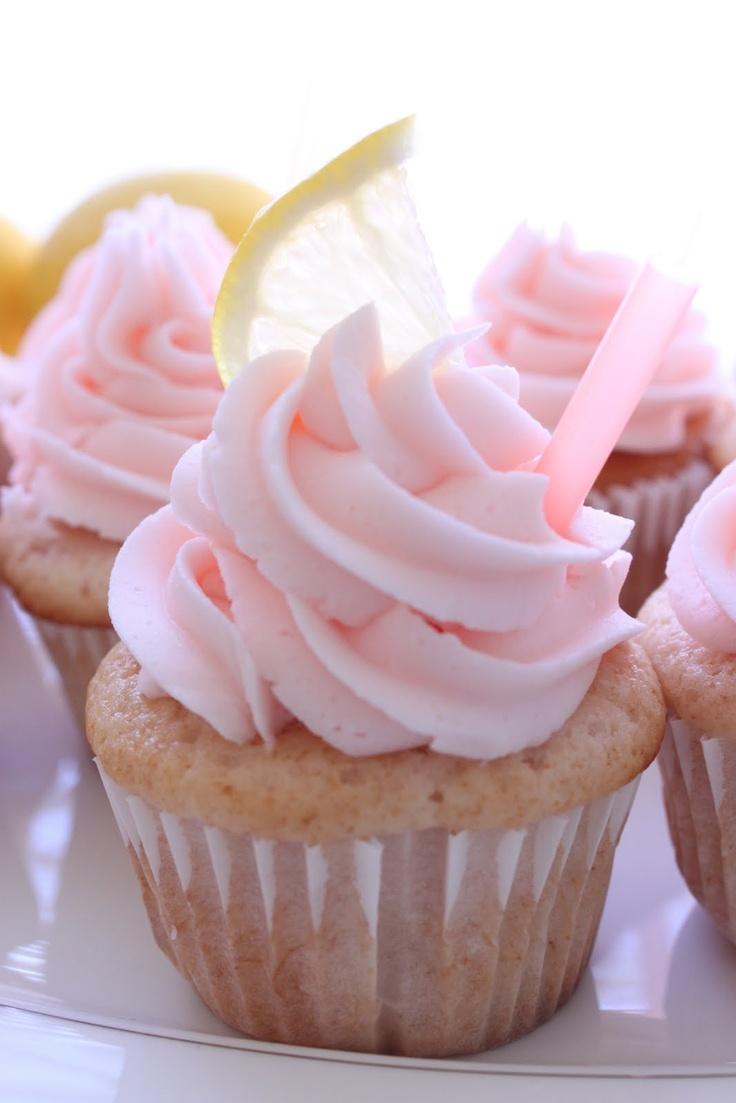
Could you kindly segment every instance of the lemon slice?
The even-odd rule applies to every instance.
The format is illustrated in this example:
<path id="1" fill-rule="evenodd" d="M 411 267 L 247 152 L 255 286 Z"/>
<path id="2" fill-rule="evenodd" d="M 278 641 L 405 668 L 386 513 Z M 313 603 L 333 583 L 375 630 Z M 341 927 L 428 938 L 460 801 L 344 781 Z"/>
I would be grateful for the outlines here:
<path id="1" fill-rule="evenodd" d="M 432 340 L 452 330 L 444 293 L 407 188 L 403 163 L 413 150 L 413 118 L 407 118 L 374 132 L 264 209 L 241 241 L 227 271 L 217 300 L 213 328 L 213 347 L 223 381 L 226 385 L 251 358 L 278 348 L 300 349 L 308 353 L 329 328 L 370 300 L 377 304 L 388 365 L 396 366 Z"/>
<path id="2" fill-rule="evenodd" d="M 207 209 L 226 236 L 236 243 L 247 230 L 254 216 L 272 197 L 248 181 L 220 174 L 188 171 L 166 171 L 127 178 L 104 188 L 87 198 L 60 221 L 40 249 L 32 269 L 27 295 L 30 310 L 35 313 L 55 294 L 66 267 L 79 252 L 96 241 L 101 234 L 106 216 L 113 210 L 132 208 L 146 194 L 168 194 L 176 202 Z"/>
<path id="3" fill-rule="evenodd" d="M 25 301 L 25 294 L 36 249 L 35 244 L 27 239 L 15 226 L 0 217 L 0 349 L 7 353 L 14 353 L 29 317 Z"/>

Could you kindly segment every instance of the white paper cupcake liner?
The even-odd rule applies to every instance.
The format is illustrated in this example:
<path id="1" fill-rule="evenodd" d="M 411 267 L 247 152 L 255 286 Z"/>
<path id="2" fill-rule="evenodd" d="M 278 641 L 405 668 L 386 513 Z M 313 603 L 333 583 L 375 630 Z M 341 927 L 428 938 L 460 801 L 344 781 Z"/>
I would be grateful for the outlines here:
<path id="1" fill-rule="evenodd" d="M 604 491 L 593 489 L 586 504 L 635 520 L 635 528 L 625 548 L 633 554 L 633 560 L 622 594 L 621 606 L 632 615 L 636 615 L 646 599 L 663 582 L 667 558 L 674 538 L 690 510 L 714 476 L 713 470 L 705 460 L 694 459 L 689 465 L 674 475 L 640 480 L 629 486 L 613 486 Z"/>
<path id="2" fill-rule="evenodd" d="M 102 779 L 139 879 L 153 930 L 159 945 L 219 1017 L 245 1034 L 277 1042 L 420 1056 L 442 1056 L 480 1051 L 506 1042 L 545 1021 L 572 994 L 589 957 L 609 883 L 614 852 L 639 780 L 586 806 L 517 830 L 469 830 L 454 834 L 433 828 L 361 841 L 349 839 L 315 846 L 236 835 L 153 808 L 112 781 L 100 766 Z"/>
<path id="3" fill-rule="evenodd" d="M 32 617 L 33 622 L 47 651 L 55 664 L 71 709 L 80 727 L 84 728 L 87 687 L 98 666 L 106 654 L 118 641 L 117 635 L 112 628 L 86 628 L 60 624 L 37 617 Z"/>
<path id="4" fill-rule="evenodd" d="M 663 782 L 668 821 L 679 867 L 691 891 L 727 937 L 736 944 L 736 739 L 727 737 L 710 737 L 675 718 L 670 718 L 659 759 Z"/>

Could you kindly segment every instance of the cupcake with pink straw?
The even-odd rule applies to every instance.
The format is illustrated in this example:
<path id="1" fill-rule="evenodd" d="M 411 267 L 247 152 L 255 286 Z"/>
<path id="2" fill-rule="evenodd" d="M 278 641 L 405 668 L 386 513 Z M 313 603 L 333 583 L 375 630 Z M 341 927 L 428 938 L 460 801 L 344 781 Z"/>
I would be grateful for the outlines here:
<path id="1" fill-rule="evenodd" d="M 209 339 L 215 296 L 233 248 L 204 211 L 178 206 L 166 197 L 146 197 L 132 210 L 109 215 L 102 238 L 70 264 L 58 293 L 33 322 L 23 338 L 15 379 L 22 375 L 29 381 L 19 401 L 4 408 L 3 433 L 13 461 L 9 486 L 3 490 L 0 523 L 0 574 L 21 606 L 32 614 L 45 644 L 55 660 L 71 702 L 81 720 L 88 678 L 115 639 L 106 605 L 111 564 L 122 541 L 140 521 L 167 501 L 171 471 L 188 446 L 207 435 L 222 390 Z"/>
<path id="2" fill-rule="evenodd" d="M 220 290 L 214 328 L 216 355 L 227 386 L 208 439 L 187 452 L 173 474 L 171 504 L 139 524 L 115 559 L 109 609 L 122 641 L 103 661 L 90 687 L 86 729 L 160 947 L 218 1016 L 249 1035 L 278 1042 L 424 1056 L 473 1052 L 509 1041 L 544 1021 L 573 994 L 591 952 L 620 834 L 640 775 L 658 751 L 664 725 L 663 702 L 654 673 L 618 600 L 631 557 L 621 551 L 632 522 L 581 504 L 692 292 L 645 272 L 598 351 L 584 390 L 553 437 L 518 403 L 519 379 L 511 367 L 468 367 L 461 354 L 471 335 L 454 335 L 437 276 L 406 188 L 401 164 L 411 142 L 406 121 L 370 136 L 263 212 L 240 244 Z M 633 338 L 636 347 L 615 404 L 607 403 L 611 373 Z M 599 432 L 579 433 L 592 418 Z"/>
<path id="3" fill-rule="evenodd" d="M 521 377 L 521 403 L 550 431 L 556 426 L 636 272 L 636 263 L 622 256 L 579 250 L 568 227 L 554 241 L 522 224 L 476 281 L 473 303 L 473 319 L 491 323 L 488 332 L 471 346 L 469 358 L 478 364 L 494 360 L 515 366 Z M 719 420 L 725 393 L 714 349 L 706 337 L 704 316 L 691 309 L 680 324 L 597 480 L 588 501 L 594 505 L 637 521 L 628 547 L 634 560 L 623 594 L 624 606 L 634 614 L 648 594 L 662 581 L 668 549 L 687 512 L 715 474 L 708 455 L 710 439 Z"/>

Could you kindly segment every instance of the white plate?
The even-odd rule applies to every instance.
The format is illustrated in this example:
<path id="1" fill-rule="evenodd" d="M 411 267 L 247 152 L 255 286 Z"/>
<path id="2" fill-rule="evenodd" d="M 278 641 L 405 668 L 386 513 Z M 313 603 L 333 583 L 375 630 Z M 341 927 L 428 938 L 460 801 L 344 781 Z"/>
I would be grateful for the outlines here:
<path id="1" fill-rule="evenodd" d="M 476 1057 L 447 1061 L 411 1060 L 298 1049 L 251 1041 L 234 1034 L 210 1014 L 153 943 L 136 883 L 86 747 L 64 709 L 52 671 L 41 662 L 31 628 L 0 593 L 0 828 L 5 845 L 0 850 L 0 1004 L 8 1008 L 0 1019 L 0 1055 L 13 1053 L 16 1067 L 28 1044 L 53 1053 L 60 1037 L 75 1038 L 79 1052 L 96 1053 L 94 1046 L 153 1047 L 158 1055 L 176 1049 L 176 1062 L 221 1062 L 225 1084 L 234 1058 L 285 1070 L 282 1074 L 303 1088 L 303 1067 L 330 1092 L 342 1082 L 335 1065 L 349 1066 L 352 1086 L 363 1078 L 389 1099 L 406 1091 L 404 1072 L 439 1069 L 463 1085 L 464 1098 L 475 1098 L 472 1085 L 492 1073 L 517 1086 L 532 1076 L 549 1087 L 586 1082 L 588 1077 L 736 1077 L 736 955 L 693 902 L 676 871 L 664 821 L 656 772 L 646 774 L 618 854 L 611 890 L 591 966 L 569 1005 L 538 1031 L 502 1049 Z M 0 1059 L 0 1100 L 16 1098 L 3 1090 L 2 1077 L 12 1066 Z M 730 1096 L 736 1085 L 728 1079 L 708 1081 L 711 1091 L 721 1082 Z M 206 1051 L 185 1042 L 209 1043 Z"/>

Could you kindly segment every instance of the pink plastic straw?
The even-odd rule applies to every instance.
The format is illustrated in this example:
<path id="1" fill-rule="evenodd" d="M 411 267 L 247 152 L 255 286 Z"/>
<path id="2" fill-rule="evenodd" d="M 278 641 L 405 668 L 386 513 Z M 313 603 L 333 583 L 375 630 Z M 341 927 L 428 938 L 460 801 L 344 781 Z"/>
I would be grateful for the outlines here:
<path id="1" fill-rule="evenodd" d="M 556 428 L 536 470 L 550 476 L 545 501 L 547 521 L 558 533 L 565 533 L 578 508 L 583 504 L 661 361 L 665 351 L 694 296 L 697 286 L 678 282 L 646 264 L 637 275 L 604 336 Z"/>

